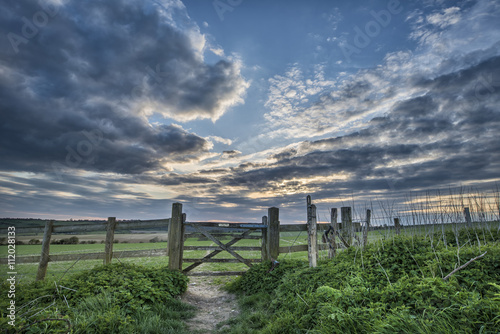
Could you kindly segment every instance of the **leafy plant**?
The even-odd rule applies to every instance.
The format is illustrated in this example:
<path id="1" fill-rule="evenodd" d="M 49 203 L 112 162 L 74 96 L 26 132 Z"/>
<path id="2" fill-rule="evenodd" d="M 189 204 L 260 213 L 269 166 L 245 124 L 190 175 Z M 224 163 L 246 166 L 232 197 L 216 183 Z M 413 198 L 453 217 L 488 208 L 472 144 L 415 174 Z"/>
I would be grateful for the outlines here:
<path id="1" fill-rule="evenodd" d="M 17 318 L 15 329 L 7 325 L 7 308 L 9 301 L 0 300 L 1 312 L 0 325 L 4 328 L 10 328 L 14 332 L 21 329 L 27 333 L 66 333 L 69 324 L 73 333 L 155 333 L 159 332 L 172 333 L 188 333 L 184 320 L 194 315 L 193 307 L 182 303 L 174 298 L 186 291 L 188 278 L 179 272 L 161 268 L 150 268 L 127 264 L 114 264 L 95 268 L 69 277 L 59 282 L 44 281 L 18 285 L 16 291 Z M 6 295 L 9 287 L 5 283 L 0 286 L 0 292 Z"/>
<path id="2" fill-rule="evenodd" d="M 251 328 L 249 318 L 253 315 L 266 314 L 252 333 L 463 333 L 497 333 L 500 329 L 500 288 L 496 283 L 500 277 L 500 246 L 494 237 L 486 244 L 465 246 L 460 243 L 460 248 L 429 241 L 424 237 L 398 237 L 369 245 L 365 249 L 353 248 L 340 252 L 334 259 L 322 262 L 315 268 L 308 268 L 305 262 L 283 261 L 275 276 L 268 272 L 270 264 L 266 263 L 254 266 L 244 275 L 230 285 L 230 289 L 241 293 L 240 304 L 243 309 L 248 302 L 266 295 L 269 302 L 251 309 L 232 322 L 232 328 Z M 485 256 L 453 274 L 447 281 L 442 278 L 469 260 L 485 252 Z M 231 328 L 226 333 L 235 333 Z"/>

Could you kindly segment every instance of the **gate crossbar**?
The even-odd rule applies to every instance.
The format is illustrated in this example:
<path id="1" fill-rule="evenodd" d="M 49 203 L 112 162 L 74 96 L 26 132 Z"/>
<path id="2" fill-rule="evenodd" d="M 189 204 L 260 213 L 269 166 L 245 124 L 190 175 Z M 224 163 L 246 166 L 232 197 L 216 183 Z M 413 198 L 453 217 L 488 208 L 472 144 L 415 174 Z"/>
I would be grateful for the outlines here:
<path id="1" fill-rule="evenodd" d="M 216 243 L 221 249 L 212 251 L 212 252 L 201 259 L 201 261 L 194 263 L 183 270 L 184 274 L 191 270 L 200 265 L 206 260 L 211 258 L 223 251 L 226 251 L 232 255 L 241 262 L 250 267 L 252 266 L 251 263 L 242 257 L 237 253 L 231 249 L 231 246 L 240 240 L 244 239 L 246 237 L 251 233 L 257 229 L 251 228 L 246 231 L 239 236 L 235 236 L 232 240 L 225 244 L 224 244 L 218 240 L 207 231 L 197 226 L 197 224 L 188 224 L 193 226 L 196 230 L 204 235 L 212 241 Z"/>

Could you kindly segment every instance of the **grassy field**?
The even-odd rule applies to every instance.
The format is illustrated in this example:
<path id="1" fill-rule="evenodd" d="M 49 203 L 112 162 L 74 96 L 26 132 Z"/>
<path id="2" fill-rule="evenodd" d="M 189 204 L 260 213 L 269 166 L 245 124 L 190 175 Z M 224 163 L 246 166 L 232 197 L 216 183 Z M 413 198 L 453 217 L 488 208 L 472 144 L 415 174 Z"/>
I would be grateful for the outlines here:
<path id="1" fill-rule="evenodd" d="M 168 265 L 168 257 L 152 257 L 120 258 L 120 251 L 159 249 L 167 249 L 167 242 L 160 242 L 150 243 L 151 235 L 142 235 L 140 242 L 114 243 L 113 250 L 115 257 L 113 262 L 131 263 L 159 267 Z M 102 264 L 103 260 L 87 260 L 83 258 L 78 261 L 66 261 L 50 262 L 46 278 L 56 280 L 65 275 L 92 268 Z M 95 244 L 60 245 L 50 245 L 50 254 L 79 254 L 104 252 L 104 244 L 97 243 Z M 245 265 L 238 263 L 207 263 L 197 267 L 194 271 L 243 271 L 249 268 Z M 281 234 L 280 246 L 287 246 L 307 244 L 307 232 L 285 232 Z M 34 280 L 39 263 L 16 264 L 18 280 L 27 281 Z M 17 245 L 16 250 L 16 256 L 38 256 L 41 251 L 41 245 Z M 195 238 L 190 238 L 185 241 L 185 246 L 216 246 L 211 240 L 199 240 Z M 279 259 L 307 259 L 307 252 L 281 253 Z M 197 251 L 189 250 L 184 252 L 184 258 L 202 258 L 210 252 L 203 250 Z M 234 246 L 248 246 L 257 247 L 261 246 L 261 240 L 251 240 L 245 239 L 237 242 Z M 242 257 L 252 259 L 260 259 L 261 251 L 237 251 Z M 7 275 L 7 265 L 0 265 L 0 278 L 4 279 Z M 0 257 L 7 257 L 7 246 L 0 246 Z M 213 258 L 232 258 L 227 252 L 222 252 Z M 137 234 L 131 235 L 122 234 L 117 238 L 123 240 L 129 240 L 128 236 L 137 238 Z M 320 258 L 327 258 L 327 249 L 320 251 Z M 183 268 L 187 267 L 191 263 L 184 263 Z M 54 239 L 62 239 L 60 235 Z M 228 238 L 222 242 L 229 242 Z"/>
<path id="2" fill-rule="evenodd" d="M 163 234 L 117 234 L 117 239 L 122 241 L 114 244 L 113 249 L 115 256 L 114 262 L 131 263 L 158 267 L 167 266 L 168 258 L 163 256 L 155 257 L 121 258 L 120 251 L 159 249 L 167 249 L 167 242 L 149 242 L 154 236 L 159 236 L 160 240 L 167 237 Z M 85 260 L 84 257 L 78 261 L 72 261 L 50 262 L 47 273 L 47 278 L 56 280 L 65 275 L 92 268 L 102 264 L 102 260 Z M 406 226 L 401 229 L 401 234 L 406 236 L 421 235 L 436 239 L 436 235 L 443 231 L 457 231 L 462 225 L 446 224 L 442 225 L 437 224 L 433 225 L 426 225 Z M 79 254 L 104 252 L 104 244 L 100 243 L 93 244 L 61 245 L 50 245 L 50 254 Z M 249 268 L 245 265 L 240 263 L 207 263 L 197 267 L 192 271 L 243 271 Z M 307 244 L 307 232 L 281 232 L 280 245 L 282 247 Z M 16 264 L 17 280 L 28 281 L 34 280 L 38 267 L 38 263 Z M 368 242 L 371 243 L 394 237 L 396 231 L 392 228 L 373 230 L 368 233 Z M 16 250 L 16 256 L 40 255 L 42 245 L 17 245 Z M 287 260 L 298 259 L 307 260 L 307 252 L 281 253 L 278 260 Z M 216 246 L 212 241 L 190 238 L 185 241 L 185 246 Z M 211 251 L 190 251 L 184 251 L 184 258 L 202 258 Z M 238 251 L 239 254 L 245 258 L 259 259 L 261 255 L 260 251 Z M 261 241 L 244 239 L 237 242 L 234 246 L 260 246 Z M 498 222 L 481 223 L 477 226 L 487 227 L 486 231 L 500 227 Z M 328 251 L 325 246 L 320 246 L 319 259 L 327 259 Z M 7 276 L 7 265 L 0 265 L 0 278 L 4 280 Z M 4 258 L 7 256 L 7 246 L 0 246 L 0 256 Z M 222 252 L 214 258 L 232 258 L 227 252 Z M 482 234 L 470 236 L 476 240 L 485 239 L 484 228 Z M 357 232 L 358 239 L 362 239 L 362 232 Z M 60 239 L 67 236 L 58 235 L 54 239 Z M 318 240 L 321 240 L 321 232 L 318 232 Z M 184 263 L 183 268 L 187 267 L 191 263 Z M 90 237 L 86 240 L 97 240 Z M 228 238 L 222 242 L 229 242 Z M 436 240 L 437 243 L 444 240 Z M 134 241 L 124 243 L 123 241 Z M 25 239 L 33 236 L 26 236 Z"/>

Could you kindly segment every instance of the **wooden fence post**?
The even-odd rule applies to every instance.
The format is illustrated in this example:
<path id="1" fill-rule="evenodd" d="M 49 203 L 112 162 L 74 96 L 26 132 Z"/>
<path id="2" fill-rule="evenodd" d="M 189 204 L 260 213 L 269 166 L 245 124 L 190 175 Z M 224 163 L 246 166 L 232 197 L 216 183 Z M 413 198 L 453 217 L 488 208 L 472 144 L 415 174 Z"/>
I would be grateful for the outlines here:
<path id="1" fill-rule="evenodd" d="M 112 261 L 113 251 L 114 233 L 116 225 L 116 217 L 108 217 L 107 228 L 105 246 L 105 252 L 104 265 L 110 264 Z"/>
<path id="2" fill-rule="evenodd" d="M 267 240 L 268 243 L 267 248 L 270 259 L 277 260 L 279 253 L 280 224 L 279 219 L 279 208 L 273 207 L 268 209 L 268 219 Z"/>
<path id="3" fill-rule="evenodd" d="M 317 242 L 317 225 L 316 210 L 316 206 L 311 203 L 311 197 L 309 194 L 306 199 L 307 201 L 307 216 L 308 238 L 308 251 L 309 267 L 317 267 L 318 249 Z"/>
<path id="4" fill-rule="evenodd" d="M 396 235 L 400 235 L 400 222 L 399 218 L 394 218 L 395 231 Z"/>
<path id="5" fill-rule="evenodd" d="M 267 246 L 268 246 L 267 233 L 268 235 L 268 228 L 264 229 L 263 228 L 261 234 L 262 232 L 261 257 L 262 261 L 270 261 L 270 258 Z M 268 222 L 267 216 L 263 216 L 262 219 L 262 224 L 267 226 Z"/>
<path id="6" fill-rule="evenodd" d="M 42 244 L 42 248 L 40 260 L 36 278 L 36 281 L 44 280 L 46 273 L 48 265 L 49 259 L 50 244 L 53 227 L 54 221 L 50 220 L 45 224 L 44 234 Z"/>
<path id="7" fill-rule="evenodd" d="M 467 227 L 471 227 L 472 223 L 471 216 L 470 212 L 469 207 L 465 207 L 464 209 L 464 213 L 466 221 Z"/>
<path id="8" fill-rule="evenodd" d="M 184 245 L 185 237 L 185 223 L 187 219 L 187 217 L 186 213 L 182 213 L 182 217 L 181 234 L 180 256 L 180 262 L 179 266 L 180 270 L 182 270 L 183 256 Z M 182 209 L 181 210 L 182 212 Z"/>
<path id="9" fill-rule="evenodd" d="M 352 214 L 351 207 L 342 207 L 341 209 L 342 231 L 342 236 L 345 241 L 349 247 L 352 246 L 353 234 L 352 218 Z"/>
<path id="10" fill-rule="evenodd" d="M 371 210 L 369 209 L 367 209 L 366 214 L 366 221 L 365 228 L 363 232 L 363 247 L 366 247 L 368 242 L 367 240 L 368 236 L 368 232 L 370 227 L 371 217 Z"/>
<path id="11" fill-rule="evenodd" d="M 337 218 L 338 214 L 337 212 L 337 208 L 332 208 L 331 211 L 331 222 L 332 232 L 333 230 L 332 236 L 330 240 L 329 250 L 328 257 L 331 258 L 335 257 L 336 253 L 337 246 L 336 244 L 337 224 Z"/>
<path id="12" fill-rule="evenodd" d="M 182 203 L 172 203 L 172 214 L 168 231 L 168 255 L 169 253 L 168 268 L 171 270 L 182 270 L 182 252 L 184 236 L 183 235 L 183 226 L 182 207 Z"/>

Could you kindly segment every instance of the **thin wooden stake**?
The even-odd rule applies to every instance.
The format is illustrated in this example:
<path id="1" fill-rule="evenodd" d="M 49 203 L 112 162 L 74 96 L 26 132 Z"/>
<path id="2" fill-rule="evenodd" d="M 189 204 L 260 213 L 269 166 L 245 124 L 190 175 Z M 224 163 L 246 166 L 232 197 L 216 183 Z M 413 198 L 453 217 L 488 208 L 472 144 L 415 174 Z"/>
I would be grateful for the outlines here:
<path id="1" fill-rule="evenodd" d="M 317 229 L 316 206 L 313 204 L 311 204 L 311 198 L 308 194 L 307 199 L 307 216 L 308 238 L 308 251 L 309 267 L 316 267 L 317 265 L 318 254 L 317 237 Z"/>
<path id="2" fill-rule="evenodd" d="M 267 246 L 268 246 L 268 239 L 267 241 L 268 236 L 267 227 L 266 229 L 262 229 L 261 233 L 262 233 L 261 253 L 261 257 L 262 261 L 269 261 L 271 260 L 270 257 Z M 262 224 L 265 225 L 268 223 L 267 216 L 263 216 L 262 219 Z"/>
<path id="3" fill-rule="evenodd" d="M 50 220 L 45 224 L 44 234 L 42 244 L 42 248 L 40 260 L 36 278 L 36 281 L 44 280 L 46 273 L 48 265 L 49 260 L 50 244 L 54 221 Z"/>
<path id="4" fill-rule="evenodd" d="M 366 223 L 365 228 L 363 231 L 363 247 L 366 247 L 368 243 L 368 232 L 370 227 L 371 217 L 371 210 L 369 209 L 367 209 L 366 214 Z"/>
<path id="5" fill-rule="evenodd" d="M 330 240 L 329 250 L 328 257 L 331 258 L 335 257 L 336 255 L 337 244 L 336 244 L 337 224 L 337 218 L 338 214 L 337 212 L 337 208 L 332 208 L 331 211 L 331 222 L 330 222 L 332 230 L 331 236 L 329 240 Z"/>
<path id="6" fill-rule="evenodd" d="M 351 207 L 342 207 L 341 210 L 341 216 L 342 224 L 341 235 L 344 242 L 349 247 L 352 245 L 353 237 L 352 214 L 351 211 Z"/>
<path id="7" fill-rule="evenodd" d="M 399 218 L 394 218 L 395 231 L 396 235 L 400 235 L 400 222 Z"/>
<path id="8" fill-rule="evenodd" d="M 110 264 L 112 261 L 113 251 L 114 233 L 116 225 L 116 217 L 109 217 L 108 220 L 107 225 L 107 229 L 105 245 L 105 252 L 104 265 Z"/>
<path id="9" fill-rule="evenodd" d="M 467 227 L 471 227 L 472 223 L 470 211 L 469 207 L 465 207 L 464 209 L 464 213 L 466 221 Z"/>

